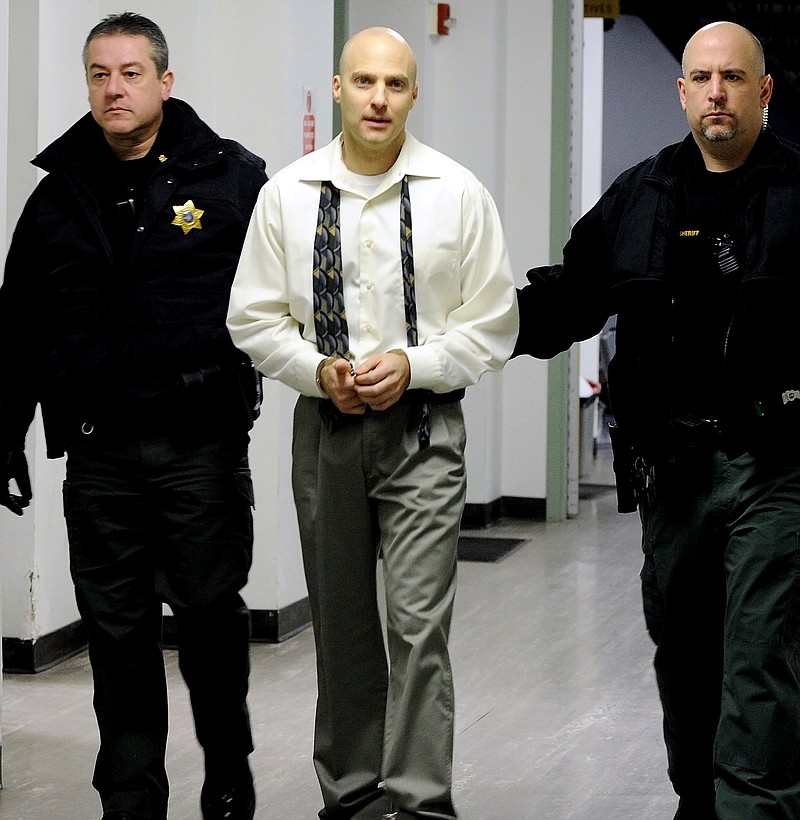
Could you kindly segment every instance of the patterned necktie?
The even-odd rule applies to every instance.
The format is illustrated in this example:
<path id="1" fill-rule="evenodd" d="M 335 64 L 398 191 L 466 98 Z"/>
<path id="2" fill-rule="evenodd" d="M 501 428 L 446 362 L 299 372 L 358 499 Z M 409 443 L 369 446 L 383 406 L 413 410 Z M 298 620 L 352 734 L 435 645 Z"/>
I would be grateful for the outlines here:
<path id="1" fill-rule="evenodd" d="M 314 245 L 313 301 L 317 346 L 319 351 L 327 356 L 337 356 L 349 358 L 349 341 L 342 280 L 341 238 L 339 228 L 340 192 L 331 182 L 323 182 L 321 186 L 317 226 Z"/>
<path id="2" fill-rule="evenodd" d="M 418 342 L 414 268 L 410 195 L 407 177 L 402 179 L 400 203 L 400 242 L 404 295 L 404 300 L 407 340 L 408 346 L 416 346 Z"/>
<path id="3" fill-rule="evenodd" d="M 411 208 L 408 180 L 406 176 L 402 179 L 400 202 L 400 243 L 407 341 L 409 347 L 418 346 L 418 340 L 412 232 Z M 430 403 L 426 400 L 421 403 L 418 430 L 419 447 L 423 449 L 430 445 Z"/>

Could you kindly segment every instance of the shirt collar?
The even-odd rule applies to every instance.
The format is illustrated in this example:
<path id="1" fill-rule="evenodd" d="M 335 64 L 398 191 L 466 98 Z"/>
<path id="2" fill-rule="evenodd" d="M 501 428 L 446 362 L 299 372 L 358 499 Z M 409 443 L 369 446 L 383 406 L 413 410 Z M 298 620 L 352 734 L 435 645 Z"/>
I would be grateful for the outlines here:
<path id="1" fill-rule="evenodd" d="M 378 196 L 400 182 L 404 176 L 436 178 L 441 176 L 441 166 L 435 162 L 436 153 L 427 148 L 407 131 L 406 138 L 396 161 L 386 174 L 386 178 L 372 196 Z M 355 193 L 352 184 L 348 182 L 349 172 L 342 159 L 342 136 L 340 133 L 330 144 L 308 156 L 308 162 L 301 178 L 308 181 L 320 181 L 330 180 L 338 189 Z"/>

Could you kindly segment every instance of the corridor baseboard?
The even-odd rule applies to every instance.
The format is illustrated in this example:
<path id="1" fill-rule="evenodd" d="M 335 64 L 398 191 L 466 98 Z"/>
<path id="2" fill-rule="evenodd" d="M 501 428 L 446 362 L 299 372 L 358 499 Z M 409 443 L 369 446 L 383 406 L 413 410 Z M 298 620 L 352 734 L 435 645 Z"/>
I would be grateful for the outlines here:
<path id="1" fill-rule="evenodd" d="M 79 620 L 48 634 L 42 636 L 35 640 L 6 637 L 2 639 L 3 665 L 4 673 L 32 674 L 46 670 L 86 649 L 86 634 L 83 625 Z"/>

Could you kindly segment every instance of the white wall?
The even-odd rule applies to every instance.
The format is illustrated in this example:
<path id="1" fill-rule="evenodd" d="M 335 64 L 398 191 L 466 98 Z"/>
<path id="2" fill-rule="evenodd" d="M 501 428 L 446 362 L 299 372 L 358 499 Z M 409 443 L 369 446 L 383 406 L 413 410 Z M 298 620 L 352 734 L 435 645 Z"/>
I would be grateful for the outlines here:
<path id="1" fill-rule="evenodd" d="M 591 208 L 602 193 L 604 80 L 603 75 L 604 53 L 604 22 L 602 18 L 585 19 L 583 29 L 581 174 L 579 211 L 581 215 Z M 595 384 L 599 384 L 599 335 L 579 344 L 579 375 Z M 588 411 L 580 410 L 580 434 L 582 443 L 584 435 L 589 435 L 593 441 L 599 431 L 600 417 L 599 403 L 595 400 Z M 581 462 L 580 457 L 587 458 L 586 450 L 579 454 L 579 478 L 589 469 L 589 464 Z M 588 434 L 582 426 L 586 425 L 591 429 Z"/>
<path id="2" fill-rule="evenodd" d="M 8 75 L 9 17 L 9 0 L 0 0 L 0 77 Z M 8 88 L 6 83 L 0 82 L 0 158 L 5 158 L 8 145 Z M 0 196 L 0 253 L 4 259 L 7 247 L 6 242 L 6 211 L 5 196 Z M 0 162 L 0 191 L 7 191 L 7 170 L 5 162 Z"/>
<path id="3" fill-rule="evenodd" d="M 600 17 L 584 20 L 583 67 L 583 100 L 581 184 L 581 200 L 580 211 L 584 213 L 592 207 L 602 192 L 603 146 L 604 142 L 603 121 L 604 80 L 603 75 L 604 53 L 604 21 Z M 580 344 L 580 375 L 596 383 L 598 379 L 599 351 L 598 337 Z"/>
<path id="4" fill-rule="evenodd" d="M 508 0 L 506 14 L 506 82 L 503 88 L 503 138 L 501 150 L 505 161 L 503 219 L 519 287 L 525 284 L 524 274 L 532 266 L 550 263 L 549 238 L 550 234 L 552 46 L 553 4 L 544 0 Z M 509 362 L 503 374 L 502 412 L 503 430 L 503 495 L 524 498 L 546 498 L 547 420 L 547 363 L 524 356 Z"/>

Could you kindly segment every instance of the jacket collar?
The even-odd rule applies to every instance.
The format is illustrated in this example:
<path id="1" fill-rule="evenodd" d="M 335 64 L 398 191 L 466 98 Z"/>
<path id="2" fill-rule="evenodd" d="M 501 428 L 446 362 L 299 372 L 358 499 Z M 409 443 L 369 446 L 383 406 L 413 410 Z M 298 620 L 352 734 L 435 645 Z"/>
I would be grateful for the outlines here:
<path id="1" fill-rule="evenodd" d="M 188 167 L 208 164 L 216 160 L 223 149 L 223 142 L 217 134 L 201 120 L 192 107 L 182 100 L 171 98 L 164 102 L 164 119 L 156 141 L 157 150 L 166 156 L 165 163 L 182 165 Z M 112 156 L 101 130 L 90 113 L 87 113 L 65 132 L 31 160 L 32 164 L 48 172 L 71 171 L 81 173 L 108 161 Z"/>
<path id="2" fill-rule="evenodd" d="M 668 185 L 677 177 L 696 167 L 702 167 L 702 156 L 691 132 L 682 142 L 667 147 L 654 156 L 647 172 L 647 176 Z M 775 171 L 781 174 L 791 174 L 796 177 L 796 164 L 790 163 L 788 145 L 767 128 L 759 136 L 747 161 L 748 174 Z"/>

